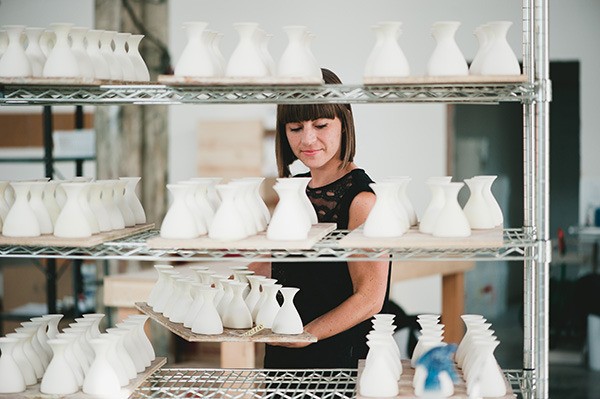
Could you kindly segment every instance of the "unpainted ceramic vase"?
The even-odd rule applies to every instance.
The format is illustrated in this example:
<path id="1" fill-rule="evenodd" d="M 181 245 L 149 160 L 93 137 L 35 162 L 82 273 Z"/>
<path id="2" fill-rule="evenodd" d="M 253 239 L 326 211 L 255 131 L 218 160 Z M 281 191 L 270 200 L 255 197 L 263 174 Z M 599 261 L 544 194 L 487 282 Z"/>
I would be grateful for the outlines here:
<path id="1" fill-rule="evenodd" d="M 485 199 L 492 214 L 492 218 L 494 222 L 495 226 L 502 226 L 504 220 L 502 211 L 491 190 L 493 183 L 497 177 L 496 175 L 480 175 L 478 176 L 474 176 L 474 179 L 481 179 L 485 181 L 485 183 L 482 189 L 484 199 Z"/>
<path id="2" fill-rule="evenodd" d="M 25 30 L 25 26 L 19 25 L 8 25 L 3 27 L 8 37 L 8 44 L 4 51 L 4 53 L 0 59 L 0 77 L 27 77 L 32 76 L 33 73 L 30 61 L 21 42 L 21 38 Z"/>
<path id="3" fill-rule="evenodd" d="M 29 336 L 24 333 L 10 333 L 5 336 L 11 338 L 15 338 L 19 341 L 15 343 L 15 344 L 12 350 L 12 356 L 20 371 L 27 386 L 33 385 L 37 383 L 38 381 L 35 370 L 27 357 L 25 353 L 24 347 L 27 343 Z"/>
<path id="4" fill-rule="evenodd" d="M 445 203 L 437 218 L 432 234 L 436 237 L 467 237 L 471 235 L 471 229 L 468 221 L 463 211 L 458 202 L 458 193 L 465 183 L 460 183 L 447 183 L 441 186 L 444 193 Z"/>
<path id="5" fill-rule="evenodd" d="M 483 195 L 483 189 L 486 182 L 482 179 L 464 179 L 465 182 L 470 190 L 470 195 L 463 209 L 466 216 L 472 229 L 489 229 L 495 227 L 495 223 L 493 217 L 491 209 Z"/>
<path id="6" fill-rule="evenodd" d="M 87 41 L 86 51 L 92 63 L 94 71 L 94 77 L 97 79 L 109 80 L 111 77 L 110 72 L 110 68 L 105 58 L 100 51 L 100 40 L 101 36 L 104 31 L 100 30 L 89 30 L 86 35 L 86 43 Z"/>
<path id="7" fill-rule="evenodd" d="M 138 34 L 131 34 L 127 39 L 127 45 L 128 47 L 127 54 L 132 63 L 134 67 L 135 75 L 135 81 L 150 81 L 150 76 L 148 68 L 144 60 L 139 51 L 139 47 L 140 43 L 144 37 L 144 35 Z"/>
<path id="8" fill-rule="evenodd" d="M 258 38 L 256 32 L 259 28 L 258 23 L 250 22 L 248 23 L 235 23 L 234 27 L 237 31 L 239 35 L 239 41 L 230 57 L 225 70 L 225 75 L 229 77 L 242 77 L 246 78 L 251 77 L 265 77 L 269 76 L 269 70 L 262 57 L 260 46 L 256 39 Z"/>
<path id="9" fill-rule="evenodd" d="M 481 62 L 480 71 L 480 75 L 520 75 L 521 71 L 517 57 L 508 43 L 507 38 L 508 31 L 512 24 L 512 21 L 492 21 L 487 23 L 489 38 L 489 44 Z"/>
<path id="10" fill-rule="evenodd" d="M 46 182 L 41 182 L 38 181 L 30 183 L 30 193 L 29 204 L 36 216 L 40 227 L 40 234 L 53 234 L 53 225 L 52 220 L 43 201 L 43 194 Z"/>
<path id="11" fill-rule="evenodd" d="M 137 78 L 134 65 L 127 53 L 125 46 L 129 37 L 130 37 L 132 33 L 118 32 L 113 39 L 115 46 L 113 54 L 119 63 L 123 72 L 123 80 L 128 81 L 136 81 Z"/>
<path id="12" fill-rule="evenodd" d="M 401 27 L 402 23 L 397 21 L 388 21 L 379 23 L 375 28 L 376 34 L 376 43 L 368 58 L 365 68 L 365 75 L 371 77 L 405 77 L 410 75 L 410 69 L 409 64 L 398 42 L 398 38 L 401 33 Z"/>
<path id="13" fill-rule="evenodd" d="M 214 304 L 214 300 L 217 290 L 213 288 L 201 288 L 200 293 L 204 299 L 203 304 L 197 316 L 192 325 L 192 332 L 199 334 L 214 335 L 223 334 L 223 327 L 221 319 Z"/>
<path id="14" fill-rule="evenodd" d="M 44 31 L 44 28 L 27 27 L 25 30 L 25 34 L 27 38 L 28 43 L 25 52 L 29 60 L 32 70 L 32 77 L 41 77 L 46 58 L 40 46 L 40 38 Z"/>
<path id="15" fill-rule="evenodd" d="M 441 185 L 451 182 L 451 176 L 443 176 L 441 177 L 430 177 L 426 180 L 426 184 L 429 188 L 431 193 L 431 198 L 426 209 L 425 210 L 419 224 L 419 230 L 421 233 L 432 234 L 435 223 L 445 203 L 444 191 L 442 190 Z"/>
<path id="16" fill-rule="evenodd" d="M 123 80 L 123 71 L 117 58 L 114 53 L 112 46 L 113 40 L 118 32 L 115 31 L 104 31 L 100 37 L 100 53 L 104 58 L 109 68 L 110 78 L 112 80 Z"/>
<path id="17" fill-rule="evenodd" d="M 125 338 L 129 333 L 128 331 L 122 329 L 116 328 L 107 328 L 106 331 L 107 335 L 111 336 L 115 336 L 119 338 L 117 341 L 117 348 L 116 352 L 120 360 L 128 379 L 132 379 L 136 378 L 137 374 L 135 365 L 131 357 L 124 344 Z"/>
<path id="18" fill-rule="evenodd" d="M 236 329 L 248 329 L 252 327 L 252 316 L 245 302 L 244 301 L 242 293 L 247 284 L 236 281 L 231 281 L 229 285 L 232 292 L 232 298 L 227 306 L 222 319 L 224 327 Z"/>
<path id="19" fill-rule="evenodd" d="M 40 392 L 47 394 L 60 395 L 76 393 L 79 389 L 79 385 L 76 377 L 65 357 L 65 348 L 69 345 L 69 341 L 64 339 L 54 339 L 47 342 L 53 348 L 53 357 L 45 373 L 40 385 Z"/>
<path id="20" fill-rule="evenodd" d="M 95 357 L 85 378 L 82 391 L 87 394 L 93 395 L 116 396 L 120 391 L 120 385 L 118 376 L 108 360 L 108 353 L 111 343 L 105 336 L 101 338 L 95 338 L 90 341 L 95 353 Z"/>
<path id="21" fill-rule="evenodd" d="M 239 212 L 235 199 L 237 188 L 229 184 L 224 185 L 216 185 L 217 189 L 222 201 L 215 214 L 212 222 L 209 228 L 209 237 L 216 240 L 231 241 L 243 239 L 247 236 L 245 224 L 243 219 Z"/>
<path id="22" fill-rule="evenodd" d="M 272 331 L 277 334 L 287 334 L 294 335 L 303 333 L 304 329 L 302 320 L 293 302 L 295 296 L 300 289 L 293 287 L 283 287 L 279 289 L 283 296 L 284 300 L 282 305 L 273 321 Z"/>
<path id="23" fill-rule="evenodd" d="M 277 204 L 267 230 L 267 238 L 271 240 L 301 240 L 306 239 L 311 228 L 311 222 L 305 202 L 302 199 L 299 184 L 305 184 L 301 181 L 292 179 L 278 179 L 278 183 L 273 188 L 277 193 L 279 197 L 279 201 Z"/>
<path id="24" fill-rule="evenodd" d="M 292 25 L 282 27 L 288 37 L 288 43 L 279 60 L 277 71 L 278 76 L 285 77 L 294 77 L 321 78 L 321 71 L 310 49 L 310 39 L 308 30 L 306 26 Z"/>
<path id="25" fill-rule="evenodd" d="M 199 236 L 199 231 L 192 213 L 186 203 L 186 197 L 188 190 L 187 185 L 177 184 L 168 184 L 167 189 L 171 192 L 173 199 L 161 226 L 160 234 L 162 238 L 178 239 L 195 238 Z"/>
<path id="26" fill-rule="evenodd" d="M 256 325 L 261 325 L 266 328 L 272 328 L 275 319 L 280 309 L 280 306 L 276 298 L 277 293 L 282 286 L 281 284 L 274 284 L 270 285 L 263 285 L 263 289 L 265 292 L 265 297 L 264 301 L 260 305 L 260 307 L 256 316 Z"/>
<path id="27" fill-rule="evenodd" d="M 95 76 L 94 67 L 85 47 L 85 39 L 86 35 L 89 30 L 88 28 L 78 27 L 71 28 L 70 34 L 72 43 L 71 48 L 73 54 L 77 60 L 77 65 L 78 63 L 80 77 L 84 78 L 93 79 Z"/>
<path id="28" fill-rule="evenodd" d="M 439 21 L 433 24 L 431 32 L 436 42 L 436 46 L 429 59 L 427 65 L 427 74 L 430 76 L 463 76 L 468 75 L 469 71 L 465 58 L 455 40 L 455 34 L 460 25 L 460 22 L 454 21 Z"/>
<path id="29" fill-rule="evenodd" d="M 10 184 L 15 193 L 15 201 L 5 217 L 2 229 L 2 234 L 11 237 L 35 237 L 41 235 L 40 225 L 35 213 L 29 204 L 28 197 L 30 190 L 30 186 L 31 182 L 11 182 Z"/>
<path id="30" fill-rule="evenodd" d="M 207 45 L 206 38 L 206 28 L 209 23 L 197 21 L 195 22 L 188 22 L 183 24 L 186 32 L 187 42 L 185 47 L 175 67 L 174 72 L 175 76 L 202 77 L 209 77 L 218 76 L 220 72 L 216 67 L 216 64 L 212 56 L 212 48 Z"/>
<path id="31" fill-rule="evenodd" d="M 80 76 L 80 71 L 77 59 L 72 50 L 69 43 L 69 35 L 73 24 L 67 23 L 56 23 L 49 26 L 54 30 L 56 39 L 54 46 L 48 56 L 43 69 L 43 77 L 67 77 L 72 78 Z"/>
<path id="32" fill-rule="evenodd" d="M 399 385 L 390 363 L 388 349 L 386 344 L 380 341 L 374 341 L 368 340 L 367 344 L 369 347 L 369 355 L 359 381 L 359 391 L 361 396 L 370 397 L 394 397 L 398 395 L 399 389 Z"/>
<path id="33" fill-rule="evenodd" d="M 376 194 L 376 199 L 375 204 L 371 210 L 364 224 L 363 233 L 366 237 L 383 237 L 388 238 L 401 236 L 406 232 L 407 226 L 407 220 L 401 217 L 406 215 L 400 213 L 398 205 L 398 184 L 391 181 L 385 181 L 387 182 L 371 183 L 370 186 Z"/>

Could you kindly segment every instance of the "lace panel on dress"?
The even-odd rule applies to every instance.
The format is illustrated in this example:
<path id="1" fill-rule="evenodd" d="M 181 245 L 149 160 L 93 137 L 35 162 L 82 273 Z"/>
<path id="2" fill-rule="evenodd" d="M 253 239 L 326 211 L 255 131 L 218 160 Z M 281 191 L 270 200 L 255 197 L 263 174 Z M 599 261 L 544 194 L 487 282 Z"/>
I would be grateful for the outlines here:
<path id="1" fill-rule="evenodd" d="M 307 188 L 307 194 L 316 210 L 319 222 L 337 222 L 341 219 L 347 219 L 348 215 L 340 215 L 342 199 L 348 190 L 353 184 L 353 176 L 351 172 L 342 178 L 328 185 L 317 188 Z M 347 220 L 342 220 L 343 224 L 347 224 Z"/>

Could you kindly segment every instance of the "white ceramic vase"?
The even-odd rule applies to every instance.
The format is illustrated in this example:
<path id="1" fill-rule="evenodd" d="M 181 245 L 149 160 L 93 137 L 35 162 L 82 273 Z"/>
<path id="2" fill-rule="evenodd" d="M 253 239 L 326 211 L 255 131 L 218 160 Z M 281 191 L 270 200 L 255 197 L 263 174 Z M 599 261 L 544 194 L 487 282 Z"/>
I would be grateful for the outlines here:
<path id="1" fill-rule="evenodd" d="M 485 54 L 489 48 L 490 36 L 488 32 L 489 28 L 487 25 L 480 25 L 473 32 L 477 40 L 478 44 L 478 48 L 476 53 L 469 67 L 469 74 L 474 75 L 480 75 L 481 63 L 484 58 L 485 58 Z"/>
<path id="2" fill-rule="evenodd" d="M 25 52 L 29 60 L 32 70 L 32 77 L 41 77 L 46 58 L 40 46 L 40 38 L 44 31 L 44 28 L 27 27 L 25 30 L 25 35 L 27 36 L 27 40 L 28 44 Z"/>
<path id="3" fill-rule="evenodd" d="M 49 214 L 43 201 L 43 194 L 46 182 L 36 181 L 34 182 L 30 182 L 30 195 L 29 204 L 36 216 L 40 227 L 40 234 L 53 234 L 53 225 L 52 220 Z"/>
<path id="4" fill-rule="evenodd" d="M 237 31 L 239 35 L 239 41 L 230 57 L 225 70 L 225 75 L 229 77 L 244 78 L 249 78 L 265 77 L 269 75 L 269 70 L 262 57 L 259 43 L 256 42 L 258 37 L 256 33 L 259 28 L 258 23 L 248 22 L 250 23 L 235 23 L 234 27 Z"/>
<path id="5" fill-rule="evenodd" d="M 440 212 L 434 226 L 432 234 L 436 237 L 467 237 L 471 235 L 471 229 L 468 221 L 463 211 L 458 202 L 458 193 L 465 183 L 446 183 L 441 186 L 444 193 L 444 197 L 445 201 L 444 206 Z"/>
<path id="6" fill-rule="evenodd" d="M 67 77 L 72 78 L 80 76 L 80 71 L 77 59 L 70 46 L 69 39 L 69 34 L 73 24 L 67 23 L 57 23 L 49 25 L 55 31 L 56 40 L 54 45 L 47 58 L 43 71 L 43 77 Z"/>
<path id="7" fill-rule="evenodd" d="M 138 34 L 131 34 L 127 39 L 127 43 L 128 47 L 127 54 L 132 63 L 134 67 L 135 75 L 135 81 L 141 81 L 146 82 L 150 80 L 150 76 L 148 68 L 142 56 L 139 51 L 139 47 L 140 43 L 144 37 L 144 35 Z"/>
<path id="8" fill-rule="evenodd" d="M 80 77 L 89 79 L 93 79 L 95 76 L 94 67 L 85 47 L 85 40 L 88 30 L 90 29 L 81 27 L 73 27 L 70 32 L 72 42 L 71 47 L 72 52 L 76 59 L 78 64 Z"/>
<path id="9" fill-rule="evenodd" d="M 75 374 L 71 368 L 65 357 L 65 351 L 70 342 L 65 339 L 54 339 L 47 342 L 52 347 L 53 353 L 52 360 L 48 366 L 40 385 L 40 392 L 46 394 L 58 395 L 73 394 L 79 390 L 79 385 Z"/>
<path id="10" fill-rule="evenodd" d="M 123 80 L 123 71 L 121 66 L 117 58 L 114 53 L 112 46 L 113 41 L 117 33 L 116 31 L 104 31 L 100 37 L 100 53 L 104 58 L 109 68 L 110 80 Z"/>
<path id="11" fill-rule="evenodd" d="M 451 182 L 451 176 L 443 176 L 441 177 L 429 177 L 426 181 L 426 185 L 428 186 L 431 193 L 431 198 L 421 218 L 419 225 L 419 232 L 427 234 L 432 234 L 435 223 L 445 203 L 444 191 L 442 190 L 441 185 Z"/>
<path id="12" fill-rule="evenodd" d="M 273 323 L 280 309 L 280 306 L 276 298 L 277 292 L 282 288 L 282 284 L 271 284 L 269 285 L 263 285 L 264 295 L 264 301 L 258 306 L 260 306 L 256 316 L 256 325 L 261 325 L 266 328 L 273 328 Z"/>
<path id="13" fill-rule="evenodd" d="M 321 70 L 312 53 L 309 46 L 310 42 L 309 33 L 306 26 L 291 25 L 282 27 L 286 34 L 288 39 L 288 43 L 279 60 L 277 71 L 278 76 L 284 77 L 321 78 Z"/>
<path id="14" fill-rule="evenodd" d="M 388 355 L 389 354 L 387 346 L 382 342 L 378 340 L 370 341 L 366 342 L 369 347 L 369 355 L 359 381 L 359 392 L 361 396 L 368 397 L 394 397 L 398 395 L 399 389 L 399 385 L 390 363 Z"/>
<path id="15" fill-rule="evenodd" d="M 283 296 L 283 303 L 276 316 L 273 322 L 272 329 L 273 333 L 280 334 L 286 334 L 294 335 L 303 333 L 304 329 L 302 320 L 293 302 L 295 296 L 300 289 L 293 287 L 283 287 L 279 289 Z"/>
<path id="16" fill-rule="evenodd" d="M 126 81 L 132 82 L 137 80 L 136 72 L 134 65 L 127 52 L 125 47 L 128 39 L 131 35 L 131 33 L 120 32 L 115 35 L 113 39 L 115 46 L 113 54 L 117 60 L 120 65 L 123 72 L 123 80 Z"/>
<path id="17" fill-rule="evenodd" d="M 116 352 L 122 365 L 126 375 L 129 380 L 136 378 L 137 374 L 135 365 L 124 344 L 125 338 L 129 333 L 129 331 L 117 328 L 107 328 L 106 333 L 110 336 L 114 336 L 118 337 L 116 345 Z"/>
<path id="18" fill-rule="evenodd" d="M 163 313 L 163 315 L 167 307 L 170 299 L 173 294 L 175 287 L 174 283 L 177 276 L 179 276 L 179 272 L 172 270 L 163 270 L 162 273 L 165 277 L 165 281 L 164 290 L 157 298 L 153 308 L 156 312 Z"/>
<path id="19" fill-rule="evenodd" d="M 89 30 L 86 35 L 86 51 L 91 61 L 94 72 L 95 79 L 109 80 L 111 77 L 110 72 L 110 68 L 105 58 L 100 51 L 100 39 L 103 32 L 102 30 Z"/>
<path id="20" fill-rule="evenodd" d="M 173 196 L 173 200 L 165 217 L 161 226 L 160 234 L 162 238 L 179 239 L 195 238 L 199 236 L 199 232 L 193 215 L 186 202 L 187 193 L 189 189 L 188 186 L 181 184 L 168 184 L 167 188 Z"/>
<path id="21" fill-rule="evenodd" d="M 495 225 L 491 209 L 483 195 L 483 189 L 486 183 L 484 179 L 464 179 L 465 182 L 469 188 L 470 192 L 470 195 L 463 209 L 466 216 L 472 229 L 489 229 L 495 227 Z"/>
<path id="22" fill-rule="evenodd" d="M 18 338 L 8 337 L 0 337 L 0 393 L 4 394 L 8 394 L 22 392 L 26 390 L 26 384 L 20 369 L 14 359 L 12 353 L 14 347 L 18 344 L 19 340 Z"/>
<path id="23" fill-rule="evenodd" d="M 492 218 L 495 226 L 502 226 L 504 221 L 503 213 L 500 207 L 491 190 L 493 183 L 497 177 L 496 175 L 480 175 L 473 178 L 476 179 L 481 179 L 485 181 L 485 183 L 482 189 L 484 199 L 485 199 L 492 214 Z"/>
<path id="24" fill-rule="evenodd" d="M 21 38 L 25 30 L 25 26 L 19 25 L 7 25 L 3 27 L 8 35 L 8 44 L 0 60 L 0 77 L 27 77 L 32 76 L 33 73 L 31 64 L 24 48 L 21 42 Z"/>
<path id="25" fill-rule="evenodd" d="M 209 186 L 212 186 L 212 178 L 193 178 L 191 179 L 196 185 L 195 198 L 197 206 L 200 211 L 206 225 L 206 226 L 210 226 L 214 218 L 215 210 L 209 198 Z"/>
<path id="26" fill-rule="evenodd" d="M 216 64 L 212 56 L 212 48 L 207 45 L 206 36 L 206 32 L 207 22 L 188 22 L 183 24 L 186 32 L 187 42 L 185 47 L 175 67 L 174 72 L 175 76 L 202 77 L 210 77 L 217 76 L 220 71 L 214 67 Z"/>
<path id="27" fill-rule="evenodd" d="M 194 321 L 191 328 L 192 332 L 199 334 L 214 335 L 223 334 L 223 327 L 221 319 L 217 310 L 214 304 L 214 299 L 217 292 L 217 289 L 206 287 L 208 288 L 201 288 L 200 293 L 203 297 L 203 304 L 198 313 L 198 315 Z"/>
<path id="28" fill-rule="evenodd" d="M 28 198 L 31 182 L 11 182 L 10 184 L 15 193 L 15 201 L 7 214 L 2 227 L 2 234 L 11 237 L 35 237 L 41 235 L 40 225 L 37 217 L 34 211 L 29 204 Z"/>
<path id="29" fill-rule="evenodd" d="M 410 69 L 409 64 L 398 42 L 398 38 L 401 32 L 400 28 L 403 23 L 396 21 L 387 21 L 379 23 L 375 29 L 378 38 L 372 51 L 368 58 L 365 68 L 365 72 L 369 72 L 371 77 L 405 77 L 410 75 Z"/>
<path id="30" fill-rule="evenodd" d="M 367 237 L 400 237 L 405 233 L 407 225 L 407 220 L 402 217 L 406 215 L 400 213 L 398 201 L 398 184 L 387 180 L 387 182 L 371 183 L 370 186 L 376 194 L 376 200 L 374 205 L 368 215 L 363 227 L 363 234 Z"/>
<path id="31" fill-rule="evenodd" d="M 26 345 L 29 338 L 28 334 L 22 333 L 10 333 L 5 336 L 11 338 L 15 338 L 18 340 L 13 347 L 12 352 L 12 357 L 17 365 L 22 375 L 26 385 L 28 386 L 36 384 L 38 381 L 35 370 L 27 357 L 25 353 L 24 346 Z"/>
<path id="32" fill-rule="evenodd" d="M 60 212 L 60 208 L 56 199 L 55 194 L 59 181 L 51 180 L 46 183 L 44 187 L 43 194 L 43 202 L 46 209 L 50 216 L 53 226 Z"/>
<path id="33" fill-rule="evenodd" d="M 158 277 L 156 282 L 151 291 L 147 300 L 148 305 L 154 308 L 161 294 L 165 291 L 167 282 L 167 278 L 163 271 L 168 270 L 172 270 L 174 266 L 163 264 L 155 264 L 154 267 L 157 272 Z"/>
<path id="34" fill-rule="evenodd" d="M 225 185 L 218 185 L 217 189 L 222 201 L 215 214 L 212 222 L 209 228 L 209 237 L 216 240 L 229 241 L 239 240 L 246 237 L 246 227 L 243 219 L 236 204 L 235 197 L 237 188 L 232 185 L 229 184 Z"/>
<path id="35" fill-rule="evenodd" d="M 82 389 L 84 393 L 91 395 L 116 396 L 120 391 L 120 383 L 117 374 L 109 362 L 107 354 L 110 347 L 111 343 L 106 337 L 89 340 L 95 352 L 95 358 L 86 375 Z"/>
<path id="36" fill-rule="evenodd" d="M 135 224 L 142 224 L 146 223 L 146 217 L 145 212 L 141 203 L 139 199 L 136 194 L 136 188 L 138 184 L 142 177 L 120 177 L 119 179 L 126 182 L 125 193 L 124 195 L 126 203 L 133 213 L 134 217 Z"/>
<path id="37" fill-rule="evenodd" d="M 481 62 L 480 71 L 480 75 L 520 75 L 521 71 L 517 57 L 508 43 L 507 38 L 508 31 L 512 24 L 510 21 L 493 21 L 487 23 L 489 35 L 489 44 Z"/>
<path id="38" fill-rule="evenodd" d="M 468 75 L 469 69 L 464 57 L 455 40 L 455 34 L 460 25 L 460 22 L 454 21 L 440 21 L 433 24 L 431 32 L 436 42 L 436 46 L 429 59 L 427 65 L 427 74 L 430 76 L 463 76 Z"/>
<path id="39" fill-rule="evenodd" d="M 230 281 L 229 286 L 232 292 L 232 297 L 227 306 L 222 319 L 224 327 L 236 329 L 248 329 L 252 327 L 252 316 L 245 302 L 244 301 L 242 293 L 247 284 L 236 281 Z"/>
<path id="40" fill-rule="evenodd" d="M 125 222 L 122 214 L 117 205 L 115 201 L 115 184 L 116 180 L 100 180 L 95 183 L 101 184 L 102 198 L 102 203 L 108 214 L 111 226 L 111 230 L 117 230 L 125 228 Z"/>
<path id="41" fill-rule="evenodd" d="M 58 217 L 56 223 L 54 230 L 54 235 L 58 237 L 73 238 L 83 238 L 92 236 L 92 230 L 86 217 L 83 209 L 81 205 L 80 198 L 85 187 L 82 183 L 62 183 L 61 186 L 65 191 L 67 196 L 67 200 Z"/>
<path id="42" fill-rule="evenodd" d="M 277 193 L 279 197 L 279 201 L 276 206 L 274 212 L 267 229 L 267 238 L 271 240 L 301 240 L 306 239 L 311 228 L 311 221 L 306 205 L 301 196 L 306 194 L 300 192 L 300 184 L 304 185 L 303 181 L 293 179 L 278 179 L 278 183 L 273 188 Z"/>

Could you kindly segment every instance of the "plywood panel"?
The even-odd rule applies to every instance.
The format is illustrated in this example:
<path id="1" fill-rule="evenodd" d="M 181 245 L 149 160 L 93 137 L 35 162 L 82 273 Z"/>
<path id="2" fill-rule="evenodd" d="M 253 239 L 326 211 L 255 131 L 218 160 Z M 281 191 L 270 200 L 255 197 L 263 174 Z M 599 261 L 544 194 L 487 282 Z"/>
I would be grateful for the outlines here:
<path id="1" fill-rule="evenodd" d="M 0 113 L 0 147 L 39 147 L 43 146 L 43 120 L 41 108 L 39 113 Z M 75 128 L 75 118 L 74 113 L 55 113 L 53 116 L 53 126 L 54 130 L 70 130 Z M 94 113 L 84 113 L 84 128 L 93 128 L 94 124 Z"/>

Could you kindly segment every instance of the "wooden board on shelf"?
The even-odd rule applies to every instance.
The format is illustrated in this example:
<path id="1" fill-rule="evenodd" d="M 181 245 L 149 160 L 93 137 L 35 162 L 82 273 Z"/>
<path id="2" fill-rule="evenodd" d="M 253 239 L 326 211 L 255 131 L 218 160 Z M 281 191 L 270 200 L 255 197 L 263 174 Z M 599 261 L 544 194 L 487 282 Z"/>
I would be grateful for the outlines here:
<path id="1" fill-rule="evenodd" d="M 154 223 L 148 223 L 102 233 L 96 234 L 86 238 L 64 238 L 51 235 L 44 235 L 37 237 L 9 237 L 0 235 L 0 245 L 13 245 L 39 247 L 93 247 L 101 244 L 107 242 L 124 238 L 142 232 L 150 230 L 154 228 Z"/>
<path id="2" fill-rule="evenodd" d="M 0 399 L 8 398 L 15 399 L 51 398 L 56 399 L 94 399 L 103 398 L 100 396 L 87 394 L 81 391 L 81 390 L 75 393 L 66 395 L 51 395 L 40 393 L 40 383 L 27 387 L 27 391 L 19 393 L 3 394 L 0 393 Z M 150 376 L 162 367 L 166 362 L 166 357 L 156 357 L 154 361 L 142 372 L 137 374 L 137 376 L 126 386 L 121 388 L 119 394 L 111 396 L 110 399 L 126 399 Z"/>
<path id="3" fill-rule="evenodd" d="M 362 226 L 350 232 L 337 243 L 343 248 L 393 248 L 450 249 L 486 249 L 501 248 L 504 244 L 502 227 L 497 227 L 492 229 L 480 230 L 472 230 L 471 236 L 462 238 L 441 238 L 419 232 L 417 228 L 412 228 L 401 237 L 391 238 L 382 238 L 364 237 Z"/>
<path id="4" fill-rule="evenodd" d="M 527 75 L 467 75 L 465 76 L 419 76 L 397 77 L 372 77 L 366 76 L 362 79 L 365 85 L 397 85 L 442 84 L 495 84 L 522 83 L 527 81 Z"/>
<path id="5" fill-rule="evenodd" d="M 249 250 L 272 249 L 292 250 L 309 249 L 316 243 L 336 228 L 336 223 L 318 223 L 312 227 L 306 240 L 287 241 L 277 241 L 268 239 L 265 231 L 241 240 L 231 241 L 221 241 L 212 239 L 207 236 L 203 236 L 193 239 L 168 239 L 160 237 L 155 237 L 148 239 L 146 243 L 149 248 L 156 249 L 212 249 L 235 250 Z"/>
<path id="6" fill-rule="evenodd" d="M 263 329 L 253 335 L 243 335 L 250 330 L 238 330 L 225 328 L 223 333 L 218 335 L 206 335 L 193 333 L 190 328 L 184 327 L 182 323 L 174 323 L 161 314 L 156 312 L 145 302 L 136 302 L 135 307 L 143 313 L 149 316 L 154 320 L 174 333 L 189 342 L 317 342 L 316 337 L 311 334 L 305 332 L 301 334 L 295 335 L 274 334 L 270 329 Z"/>
<path id="7" fill-rule="evenodd" d="M 410 364 L 410 360 L 402 359 L 402 372 L 399 383 L 399 394 L 389 399 L 401 399 L 416 398 L 412 384 L 415 372 L 415 371 Z M 454 394 L 448 398 L 452 399 L 468 399 L 469 397 L 466 392 L 466 384 L 461 370 L 457 368 L 457 372 L 460 381 L 454 384 Z M 366 397 L 359 395 L 360 387 L 359 385 L 360 377 L 365 366 L 365 359 L 360 359 L 358 365 L 358 371 L 356 393 L 357 391 L 356 399 L 367 399 Z M 503 396 L 497 398 L 499 399 L 513 399 L 517 396 L 513 392 L 510 384 L 505 375 L 503 374 L 504 381 L 506 386 L 506 394 Z"/>
<path id="8" fill-rule="evenodd" d="M 0 79 L 0 85 L 21 85 L 44 86 L 90 86 L 113 85 L 155 85 L 159 83 L 156 81 L 134 81 L 112 80 L 77 77 L 4 77 Z"/>
<path id="9" fill-rule="evenodd" d="M 324 83 L 321 78 L 301 77 L 186 77 L 170 75 L 159 75 L 158 82 L 164 84 L 174 86 L 213 86 L 236 85 L 320 85 Z"/>

